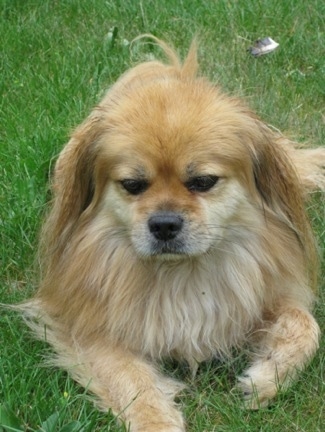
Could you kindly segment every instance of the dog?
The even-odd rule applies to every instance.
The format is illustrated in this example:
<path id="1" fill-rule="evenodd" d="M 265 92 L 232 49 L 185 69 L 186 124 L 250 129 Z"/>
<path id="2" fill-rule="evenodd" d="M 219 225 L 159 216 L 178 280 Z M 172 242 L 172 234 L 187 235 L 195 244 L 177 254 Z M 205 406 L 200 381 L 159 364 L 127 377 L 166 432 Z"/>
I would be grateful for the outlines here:
<path id="1" fill-rule="evenodd" d="M 275 397 L 279 388 L 288 386 L 314 355 L 318 347 L 320 330 L 311 312 L 315 296 L 318 261 L 314 237 L 304 207 L 311 191 L 325 188 L 325 148 L 302 149 L 267 126 L 239 100 L 228 96 L 204 77 L 198 76 L 197 47 L 193 42 L 184 63 L 166 43 L 153 37 L 170 62 L 150 61 L 134 66 L 115 83 L 85 121 L 75 131 L 57 160 L 52 181 L 53 201 L 42 231 L 41 248 L 42 279 L 36 296 L 21 306 L 24 316 L 39 337 L 46 339 L 56 350 L 56 364 L 67 370 L 76 381 L 96 395 L 100 409 L 110 409 L 129 425 L 131 432 L 185 432 L 185 422 L 174 400 L 183 384 L 160 374 L 155 361 L 169 358 L 187 362 L 194 374 L 200 363 L 217 357 L 226 358 L 239 349 L 250 346 L 252 362 L 237 381 L 246 403 L 252 409 L 265 406 Z"/>

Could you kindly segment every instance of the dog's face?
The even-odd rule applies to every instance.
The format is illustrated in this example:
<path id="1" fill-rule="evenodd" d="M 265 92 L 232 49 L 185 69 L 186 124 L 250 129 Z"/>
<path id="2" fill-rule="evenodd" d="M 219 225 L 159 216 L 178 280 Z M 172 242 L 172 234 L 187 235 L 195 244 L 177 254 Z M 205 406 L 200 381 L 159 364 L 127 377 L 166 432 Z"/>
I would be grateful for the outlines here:
<path id="1" fill-rule="evenodd" d="M 157 256 L 166 259 L 203 254 L 219 245 L 231 223 L 254 218 L 251 203 L 254 198 L 254 184 L 252 154 L 250 146 L 250 124 L 253 120 L 236 108 L 236 103 L 219 95 L 213 87 L 202 81 L 181 84 L 173 80 L 161 80 L 146 86 L 135 86 L 110 109 L 105 120 L 107 127 L 99 141 L 99 155 L 97 163 L 96 184 L 103 184 L 101 196 L 101 217 L 110 217 L 131 240 L 137 254 L 143 257 Z"/>

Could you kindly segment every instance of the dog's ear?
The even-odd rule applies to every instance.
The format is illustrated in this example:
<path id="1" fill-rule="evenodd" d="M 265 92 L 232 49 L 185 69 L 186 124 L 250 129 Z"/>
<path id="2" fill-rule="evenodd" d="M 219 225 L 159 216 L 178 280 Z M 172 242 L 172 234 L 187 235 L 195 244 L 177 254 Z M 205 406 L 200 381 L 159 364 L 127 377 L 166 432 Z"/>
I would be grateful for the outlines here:
<path id="1" fill-rule="evenodd" d="M 306 257 L 306 262 L 309 263 L 310 277 L 313 284 L 316 279 L 315 268 L 317 260 L 314 240 L 305 208 L 304 197 L 304 190 L 294 166 L 287 154 L 279 144 L 270 130 L 258 120 L 255 120 L 258 132 L 251 141 L 253 143 L 251 148 L 252 152 L 255 185 L 263 205 L 265 217 L 269 218 L 276 219 L 278 224 L 286 226 L 286 229 L 294 234 L 303 250 Z"/>
<path id="2" fill-rule="evenodd" d="M 253 142 L 253 165 L 255 184 L 258 191 L 265 204 L 274 211 L 281 210 L 287 215 L 290 220 L 294 219 L 297 212 L 299 213 L 303 205 L 302 196 L 302 189 L 294 168 L 286 155 L 272 139 L 272 135 L 261 126 L 260 133 L 257 137 L 257 141 Z"/>
<path id="3" fill-rule="evenodd" d="M 52 181 L 53 202 L 51 210 L 44 228 L 47 247 L 51 245 L 58 249 L 59 243 L 64 244 L 74 228 L 80 216 L 88 207 L 91 204 L 94 193 L 94 165 L 96 157 L 96 143 L 101 133 L 101 120 L 100 115 L 92 114 L 87 120 L 78 127 L 60 154 L 55 166 Z"/>

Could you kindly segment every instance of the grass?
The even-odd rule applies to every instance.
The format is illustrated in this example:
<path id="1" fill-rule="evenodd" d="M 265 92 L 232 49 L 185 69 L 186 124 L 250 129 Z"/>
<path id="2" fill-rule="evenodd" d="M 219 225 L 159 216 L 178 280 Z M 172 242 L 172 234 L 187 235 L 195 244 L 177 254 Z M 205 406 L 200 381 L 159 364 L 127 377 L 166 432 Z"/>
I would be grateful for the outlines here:
<path id="1" fill-rule="evenodd" d="M 193 35 L 199 35 L 201 70 L 230 93 L 243 96 L 264 120 L 299 140 L 307 140 L 318 146 L 325 142 L 324 114 L 325 80 L 325 3 L 321 0 L 256 1 L 194 0 L 190 2 L 169 0 L 87 0 L 0 0 L 1 77 L 0 124 L 0 294 L 2 303 L 13 303 L 28 297 L 35 288 L 37 277 L 34 260 L 38 229 L 48 196 L 47 181 L 51 166 L 72 128 L 82 120 L 110 84 L 135 61 L 148 55 L 160 55 L 154 48 L 146 46 L 129 51 L 128 42 L 141 33 L 150 32 L 173 43 L 181 54 L 185 54 Z M 0 430 L 55 431 L 124 431 L 124 426 L 118 426 L 110 413 L 100 413 L 95 409 L 91 400 L 64 372 L 44 367 L 43 360 L 50 348 L 33 340 L 24 325 L 14 313 L 0 310 Z M 190 431 L 223 431 L 278 432 L 289 431 L 320 432 L 325 425 L 324 337 L 321 348 L 310 366 L 302 373 L 298 382 L 278 398 L 270 409 L 253 412 L 243 410 L 238 396 L 231 391 L 236 375 L 242 368 L 243 358 L 226 365 L 212 364 L 203 366 L 193 383 L 185 376 L 189 388 L 180 398 Z M 276 52 L 259 59 L 251 58 L 246 50 L 253 40 L 263 36 L 271 36 L 281 45 Z M 324 204 L 318 196 L 309 210 L 323 251 L 325 242 L 324 217 Z M 325 330 L 325 295 L 323 281 L 316 313 L 320 326 Z M 168 373 L 182 376 L 184 372 L 170 368 Z M 112 40 L 110 34 L 114 28 L 118 35 Z"/>

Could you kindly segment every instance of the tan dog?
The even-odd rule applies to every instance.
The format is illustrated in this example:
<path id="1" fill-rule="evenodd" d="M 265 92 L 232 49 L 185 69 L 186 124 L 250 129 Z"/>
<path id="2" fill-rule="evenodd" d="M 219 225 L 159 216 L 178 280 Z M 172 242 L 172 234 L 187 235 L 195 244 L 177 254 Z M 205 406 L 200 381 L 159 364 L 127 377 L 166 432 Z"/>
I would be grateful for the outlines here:
<path id="1" fill-rule="evenodd" d="M 238 100 L 227 96 L 204 78 L 197 78 L 196 49 L 193 45 L 184 64 L 180 63 L 175 53 L 162 42 L 158 41 L 170 60 L 170 66 L 156 61 L 140 64 L 123 75 L 74 134 L 58 159 L 53 182 L 54 202 L 44 229 L 42 243 L 43 279 L 36 297 L 23 306 L 31 325 L 55 347 L 58 365 L 68 370 L 77 381 L 97 395 L 102 409 L 110 408 L 129 424 L 132 432 L 173 432 L 185 430 L 183 418 L 172 400 L 182 385 L 157 373 L 153 360 L 170 357 L 187 361 L 194 371 L 201 362 L 217 356 L 230 356 L 232 349 L 251 343 L 252 349 L 251 365 L 238 380 L 247 403 L 253 408 L 265 405 L 276 395 L 279 386 L 286 386 L 313 356 L 318 346 L 319 328 L 310 312 L 313 304 L 317 265 L 314 241 L 303 204 L 303 193 L 325 185 L 322 167 L 325 163 L 325 149 L 296 150 L 293 144 L 270 130 Z"/>

